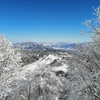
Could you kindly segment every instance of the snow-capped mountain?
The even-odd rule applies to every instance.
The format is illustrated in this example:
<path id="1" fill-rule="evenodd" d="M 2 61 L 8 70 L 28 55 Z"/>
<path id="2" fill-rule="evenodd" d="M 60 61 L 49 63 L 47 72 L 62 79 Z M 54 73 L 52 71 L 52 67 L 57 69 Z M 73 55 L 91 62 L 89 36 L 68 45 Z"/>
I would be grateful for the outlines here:
<path id="1" fill-rule="evenodd" d="M 60 42 L 56 42 L 46 43 L 42 43 L 28 42 L 21 42 L 23 43 L 19 43 L 13 44 L 17 47 L 21 47 L 20 48 L 28 50 L 40 51 L 43 50 L 41 51 L 52 50 L 56 50 L 54 49 L 59 50 L 57 49 L 62 50 L 73 50 L 74 49 L 76 45 L 82 45 L 85 43 L 74 43 Z"/>
<path id="2" fill-rule="evenodd" d="M 13 45 L 16 47 L 20 47 L 22 49 L 29 50 L 40 51 L 40 50 L 44 51 L 48 49 L 49 48 L 47 48 L 41 44 L 33 42 L 23 42 L 21 43 L 17 43 Z"/>
<path id="3" fill-rule="evenodd" d="M 73 43 L 61 42 L 53 42 L 51 43 L 42 43 L 42 45 L 50 48 L 57 49 L 61 49 L 70 50 L 74 49 L 76 45 L 83 45 L 85 43 Z"/>

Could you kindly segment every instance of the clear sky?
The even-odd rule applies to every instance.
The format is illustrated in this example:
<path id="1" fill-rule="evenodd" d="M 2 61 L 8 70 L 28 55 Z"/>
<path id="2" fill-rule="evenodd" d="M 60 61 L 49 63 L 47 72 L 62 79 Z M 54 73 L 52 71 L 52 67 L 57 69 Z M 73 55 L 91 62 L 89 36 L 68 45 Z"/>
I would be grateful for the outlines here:
<path id="1" fill-rule="evenodd" d="M 93 17 L 92 13 L 94 12 L 92 8 L 93 7 L 98 7 L 100 4 L 100 0 L 0 0 L 0 33 L 2 34 L 6 34 L 7 37 L 13 42 L 34 41 L 32 42 L 86 42 L 91 41 L 91 35 L 82 35 L 81 31 L 84 31 L 88 29 L 81 23 L 85 21 L 85 19 L 89 19 Z"/>

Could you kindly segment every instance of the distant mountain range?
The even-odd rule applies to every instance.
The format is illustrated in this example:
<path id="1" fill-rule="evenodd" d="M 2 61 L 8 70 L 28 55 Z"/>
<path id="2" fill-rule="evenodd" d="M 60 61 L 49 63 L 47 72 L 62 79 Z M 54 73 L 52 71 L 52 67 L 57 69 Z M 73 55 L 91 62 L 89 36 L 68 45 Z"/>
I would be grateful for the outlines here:
<path id="1" fill-rule="evenodd" d="M 44 46 L 50 48 L 57 49 L 70 50 L 74 49 L 76 45 L 83 45 L 85 43 L 73 43 L 61 42 L 54 42 L 56 43 L 53 42 L 51 43 L 40 43 Z"/>
<path id="2" fill-rule="evenodd" d="M 40 43 L 30 42 L 23 42 L 21 43 L 17 43 L 13 45 L 16 47 L 18 47 L 22 49 L 29 50 L 40 51 L 40 50 L 44 51 L 49 49 L 47 48 L 41 44 Z"/>
<path id="3" fill-rule="evenodd" d="M 18 47 L 22 49 L 29 50 L 39 51 L 43 50 L 41 51 L 52 50 L 73 50 L 74 49 L 76 45 L 82 45 L 86 43 L 74 43 L 60 42 L 56 42 L 46 43 L 42 43 L 28 42 L 23 42 L 21 43 L 17 43 L 13 45 L 16 47 Z"/>

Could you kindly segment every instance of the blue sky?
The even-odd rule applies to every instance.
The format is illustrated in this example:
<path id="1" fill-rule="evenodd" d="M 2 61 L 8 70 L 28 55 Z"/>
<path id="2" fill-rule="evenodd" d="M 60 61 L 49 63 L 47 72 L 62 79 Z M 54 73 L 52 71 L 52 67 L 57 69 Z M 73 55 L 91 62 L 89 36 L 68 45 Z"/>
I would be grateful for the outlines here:
<path id="1" fill-rule="evenodd" d="M 89 30 L 81 23 L 84 22 L 86 18 L 87 20 L 95 16 L 92 15 L 93 11 L 92 7 L 98 7 L 100 4 L 100 0 L 0 0 L 0 33 L 2 34 L 6 34 L 6 35 L 11 41 L 15 43 L 16 42 L 30 41 L 37 42 L 86 42 L 91 41 L 91 35 L 82 35 L 81 31 Z"/>

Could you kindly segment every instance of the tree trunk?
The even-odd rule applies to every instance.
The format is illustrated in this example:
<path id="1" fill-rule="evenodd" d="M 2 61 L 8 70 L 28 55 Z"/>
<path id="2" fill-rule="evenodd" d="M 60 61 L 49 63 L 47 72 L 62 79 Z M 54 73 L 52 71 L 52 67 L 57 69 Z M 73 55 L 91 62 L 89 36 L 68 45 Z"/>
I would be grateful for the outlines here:
<path id="1" fill-rule="evenodd" d="M 31 92 L 31 85 L 28 85 L 28 100 L 31 100 L 30 94 Z"/>

